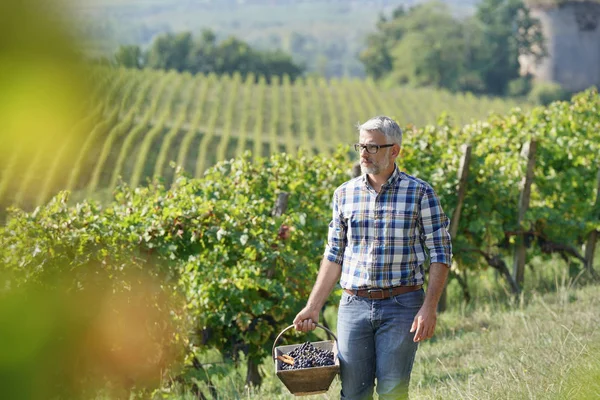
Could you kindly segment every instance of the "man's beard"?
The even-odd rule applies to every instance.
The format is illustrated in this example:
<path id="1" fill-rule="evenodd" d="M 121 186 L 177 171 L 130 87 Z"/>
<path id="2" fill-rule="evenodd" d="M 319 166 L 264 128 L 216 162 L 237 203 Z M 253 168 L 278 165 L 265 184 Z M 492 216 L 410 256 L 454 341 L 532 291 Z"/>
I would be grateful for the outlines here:
<path id="1" fill-rule="evenodd" d="M 380 174 L 380 173 L 388 168 L 390 164 L 390 160 L 386 157 L 384 160 L 378 163 L 376 162 L 371 162 L 373 163 L 369 166 L 364 166 L 361 161 L 360 168 L 361 166 L 361 172 L 364 174 L 370 174 L 375 175 Z"/>

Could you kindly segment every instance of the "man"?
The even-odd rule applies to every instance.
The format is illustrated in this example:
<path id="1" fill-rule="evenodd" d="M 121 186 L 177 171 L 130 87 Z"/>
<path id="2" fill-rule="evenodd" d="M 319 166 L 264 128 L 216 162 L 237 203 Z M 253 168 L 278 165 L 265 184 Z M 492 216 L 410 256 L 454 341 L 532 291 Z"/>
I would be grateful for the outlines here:
<path id="1" fill-rule="evenodd" d="M 295 329 L 304 332 L 315 329 L 321 309 L 338 280 L 344 290 L 339 304 L 337 332 L 342 386 L 341 399 L 371 399 L 377 379 L 377 392 L 381 400 L 407 398 L 410 375 L 419 342 L 433 336 L 436 323 L 436 308 L 447 278 L 452 255 L 451 241 L 448 230 L 449 222 L 432 187 L 428 183 L 400 171 L 394 163 L 401 150 L 402 132 L 398 124 L 388 117 L 374 117 L 359 127 L 359 141 L 354 148 L 359 151 L 362 175 L 347 182 L 336 189 L 333 196 L 333 218 L 329 225 L 328 240 L 318 276 L 306 306 L 294 319 Z M 427 294 L 423 289 L 424 278 L 425 248 L 429 250 L 430 264 Z"/>

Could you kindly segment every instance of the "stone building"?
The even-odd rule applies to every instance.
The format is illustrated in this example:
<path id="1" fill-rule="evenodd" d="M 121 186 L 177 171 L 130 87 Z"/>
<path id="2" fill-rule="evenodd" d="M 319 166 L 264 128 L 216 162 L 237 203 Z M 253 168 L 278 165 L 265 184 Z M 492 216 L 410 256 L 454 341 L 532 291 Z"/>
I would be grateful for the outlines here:
<path id="1" fill-rule="evenodd" d="M 535 0 L 526 1 L 532 16 L 540 19 L 549 55 L 537 64 L 529 57 L 520 57 L 522 73 L 530 72 L 538 81 L 555 82 L 559 84 L 566 90 L 572 92 L 584 90 L 592 86 L 600 87 L 600 0 L 569 1 L 546 3 Z"/>

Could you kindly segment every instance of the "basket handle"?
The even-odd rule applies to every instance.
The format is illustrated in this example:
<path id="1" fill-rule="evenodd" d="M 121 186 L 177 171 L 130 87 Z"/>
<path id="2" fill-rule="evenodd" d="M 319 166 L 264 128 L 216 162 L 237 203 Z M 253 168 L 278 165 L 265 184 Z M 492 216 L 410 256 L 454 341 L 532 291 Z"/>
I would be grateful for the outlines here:
<path id="1" fill-rule="evenodd" d="M 276 345 L 282 335 L 288 330 L 294 327 L 296 325 L 292 324 L 282 330 L 276 338 L 273 345 L 272 350 L 272 356 L 274 360 L 275 358 L 275 351 Z M 333 336 L 337 343 L 337 338 L 335 334 L 330 330 L 324 326 L 320 324 L 315 322 L 315 325 L 325 330 Z"/>

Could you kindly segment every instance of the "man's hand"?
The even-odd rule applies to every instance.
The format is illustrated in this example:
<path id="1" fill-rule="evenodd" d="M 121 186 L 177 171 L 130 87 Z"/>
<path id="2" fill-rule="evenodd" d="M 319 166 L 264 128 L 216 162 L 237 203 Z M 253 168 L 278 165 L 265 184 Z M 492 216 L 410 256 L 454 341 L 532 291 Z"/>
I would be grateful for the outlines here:
<path id="1" fill-rule="evenodd" d="M 424 304 L 419 311 L 415 317 L 413 323 L 411 327 L 410 332 L 415 332 L 413 342 L 419 342 L 423 340 L 430 339 L 434 334 L 435 329 L 437 320 L 437 314 L 436 307 L 432 307 Z"/>
<path id="2" fill-rule="evenodd" d="M 317 310 L 315 311 L 307 306 L 299 312 L 294 319 L 293 323 L 296 330 L 303 332 L 314 330 L 319 319 L 319 311 Z"/>
<path id="3" fill-rule="evenodd" d="M 415 332 L 414 342 L 419 342 L 430 338 L 434 335 L 437 319 L 437 306 L 445 284 L 449 272 L 449 268 L 446 264 L 434 262 L 430 266 L 430 277 L 425 299 L 423 304 L 413 321 L 410 332 Z"/>

